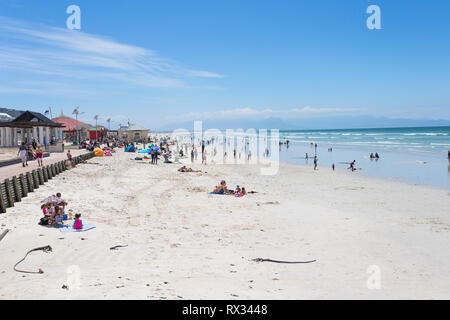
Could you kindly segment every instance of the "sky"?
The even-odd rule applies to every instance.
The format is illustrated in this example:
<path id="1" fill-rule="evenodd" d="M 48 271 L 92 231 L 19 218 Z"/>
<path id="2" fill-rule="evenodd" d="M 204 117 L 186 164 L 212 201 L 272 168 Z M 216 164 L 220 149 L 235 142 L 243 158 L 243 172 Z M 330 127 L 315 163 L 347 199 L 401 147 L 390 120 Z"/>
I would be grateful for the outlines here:
<path id="1" fill-rule="evenodd" d="M 275 1 L 257 0 L 132 0 L 128 1 L 84 0 L 0 0 L 0 106 L 42 112 L 51 107 L 53 116 L 63 113 L 70 116 L 75 106 L 80 106 L 80 120 L 94 124 L 93 116 L 100 115 L 100 123 L 111 117 L 113 127 L 130 121 L 153 128 L 170 123 L 212 119 L 262 119 L 270 117 L 290 120 L 338 116 L 366 116 L 415 119 L 450 119 L 450 0 L 413 1 L 388 0 L 281 0 Z M 66 22 L 70 15 L 66 11 L 70 5 L 78 5 L 81 11 L 81 30 L 68 30 Z M 379 6 L 381 14 L 381 29 L 369 30 L 366 22 L 370 15 L 366 9 L 371 5 Z"/>

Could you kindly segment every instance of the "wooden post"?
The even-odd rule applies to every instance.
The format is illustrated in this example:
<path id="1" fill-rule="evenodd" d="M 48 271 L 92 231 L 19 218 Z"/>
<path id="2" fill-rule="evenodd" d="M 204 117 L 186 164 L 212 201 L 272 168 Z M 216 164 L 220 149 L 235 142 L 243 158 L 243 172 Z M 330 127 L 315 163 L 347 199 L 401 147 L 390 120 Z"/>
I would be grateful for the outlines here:
<path id="1" fill-rule="evenodd" d="M 51 180 L 53 177 L 50 166 L 48 164 L 45 168 L 45 171 L 46 169 L 48 175 L 48 179 Z"/>
<path id="2" fill-rule="evenodd" d="M 39 183 L 40 185 L 44 185 L 45 182 L 42 168 L 38 168 L 40 169 L 37 169 L 37 171 L 39 179 Z"/>
<path id="3" fill-rule="evenodd" d="M 15 202 L 21 202 L 22 198 L 22 192 L 20 186 L 19 180 L 18 180 L 17 176 L 15 176 L 12 178 L 12 182 L 15 196 Z"/>
<path id="4" fill-rule="evenodd" d="M 33 181 L 35 190 L 36 188 L 37 190 L 40 186 L 39 179 L 39 177 L 36 170 L 33 170 L 32 173 Z"/>
<path id="5" fill-rule="evenodd" d="M 30 172 L 27 172 L 26 175 L 26 177 L 28 185 L 28 191 L 30 192 L 34 192 L 34 186 L 33 179 Z"/>
<path id="6" fill-rule="evenodd" d="M 6 195 L 7 195 L 8 203 L 9 207 L 14 207 L 15 198 L 14 191 L 13 187 L 10 180 L 9 179 L 5 179 Z"/>
<path id="7" fill-rule="evenodd" d="M 54 177 L 58 175 L 57 174 L 56 169 L 54 164 L 51 164 L 51 167 L 52 173 Z"/>
<path id="8" fill-rule="evenodd" d="M 5 183 L 4 182 L 0 184 L 0 212 L 2 213 L 6 213 L 6 210 L 8 206 L 8 203 L 6 195 Z"/>
<path id="9" fill-rule="evenodd" d="M 47 172 L 46 167 L 42 167 L 44 168 L 41 168 L 43 175 L 44 179 L 44 183 L 48 182 L 49 178 L 48 177 L 48 170 Z"/>
<path id="10" fill-rule="evenodd" d="M 27 197 L 28 195 L 28 184 L 26 183 L 26 179 L 24 175 L 22 174 L 20 174 L 19 178 L 21 186 L 22 191 L 22 195 L 23 197 Z"/>

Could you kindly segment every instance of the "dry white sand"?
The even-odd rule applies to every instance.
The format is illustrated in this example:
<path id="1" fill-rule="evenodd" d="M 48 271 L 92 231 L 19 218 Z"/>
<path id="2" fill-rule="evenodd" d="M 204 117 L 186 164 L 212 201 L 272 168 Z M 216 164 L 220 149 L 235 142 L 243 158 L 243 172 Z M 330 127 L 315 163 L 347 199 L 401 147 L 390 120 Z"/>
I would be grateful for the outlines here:
<path id="1" fill-rule="evenodd" d="M 96 158 L 72 171 L 60 175 L 0 217 L 0 232 L 7 228 L 12 230 L 0 243 L 0 299 L 332 299 L 431 299 L 450 298 L 450 195 L 448 191 L 363 177 L 357 173 L 337 172 L 322 168 L 315 173 L 311 168 L 283 164 L 276 176 L 261 176 L 257 166 L 240 165 L 194 166 L 208 173 L 177 173 L 178 165 L 152 165 L 131 160 L 135 155 L 120 152 L 111 158 Z M 66 234 L 36 224 L 41 216 L 39 200 L 60 191 L 73 210 L 82 214 L 84 223 L 95 223 L 97 228 L 86 233 Z M 241 198 L 206 195 L 223 178 L 231 185 L 240 185 L 260 193 Z M 19 267 L 31 271 L 42 269 L 46 272 L 40 276 L 13 272 L 13 265 L 23 257 L 28 250 L 45 245 L 52 245 L 53 253 L 33 252 Z M 318 259 L 312 264 L 281 264 L 252 262 L 256 258 L 296 261 Z M 381 289 L 367 289 L 368 278 L 376 282 L 378 269 Z M 114 251 L 109 248 L 117 245 L 129 245 Z M 61 289 L 68 284 L 69 290 Z"/>

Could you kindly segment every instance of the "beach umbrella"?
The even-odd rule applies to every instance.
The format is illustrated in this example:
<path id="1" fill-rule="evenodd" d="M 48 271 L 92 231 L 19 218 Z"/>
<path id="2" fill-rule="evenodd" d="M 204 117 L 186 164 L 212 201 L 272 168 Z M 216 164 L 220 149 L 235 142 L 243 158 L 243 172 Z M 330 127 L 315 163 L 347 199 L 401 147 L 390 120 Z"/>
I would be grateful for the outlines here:
<path id="1" fill-rule="evenodd" d="M 46 198 L 42 201 L 40 202 L 45 203 L 52 203 L 57 201 L 57 200 L 56 196 L 50 196 Z"/>

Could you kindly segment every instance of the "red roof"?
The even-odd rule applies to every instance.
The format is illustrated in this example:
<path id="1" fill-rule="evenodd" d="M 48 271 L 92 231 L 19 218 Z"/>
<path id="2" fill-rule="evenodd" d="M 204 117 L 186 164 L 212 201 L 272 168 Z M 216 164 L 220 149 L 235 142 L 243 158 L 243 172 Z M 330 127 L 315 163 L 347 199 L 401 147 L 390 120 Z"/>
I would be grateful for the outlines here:
<path id="1" fill-rule="evenodd" d="M 60 117 L 52 119 L 52 121 L 62 124 L 64 127 L 64 131 L 75 131 L 77 128 L 80 129 L 83 127 L 88 127 L 90 126 L 86 124 L 75 119 L 67 117 Z"/>

